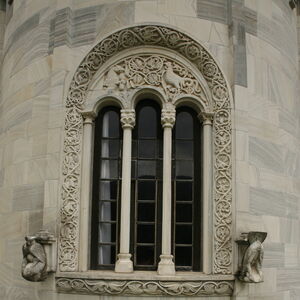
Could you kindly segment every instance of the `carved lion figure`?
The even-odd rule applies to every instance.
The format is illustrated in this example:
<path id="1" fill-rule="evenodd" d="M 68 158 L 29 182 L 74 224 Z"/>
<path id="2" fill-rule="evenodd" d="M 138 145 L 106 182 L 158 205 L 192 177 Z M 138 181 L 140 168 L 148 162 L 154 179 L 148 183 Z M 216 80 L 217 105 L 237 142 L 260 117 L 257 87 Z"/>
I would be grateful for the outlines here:
<path id="1" fill-rule="evenodd" d="M 26 236 L 25 238 L 26 242 L 23 246 L 22 250 L 23 252 L 22 270 L 22 274 L 23 278 L 27 280 L 36 282 L 37 281 L 41 281 L 45 279 L 47 274 L 46 269 L 47 268 L 45 251 L 43 247 L 37 240 L 37 236 Z"/>

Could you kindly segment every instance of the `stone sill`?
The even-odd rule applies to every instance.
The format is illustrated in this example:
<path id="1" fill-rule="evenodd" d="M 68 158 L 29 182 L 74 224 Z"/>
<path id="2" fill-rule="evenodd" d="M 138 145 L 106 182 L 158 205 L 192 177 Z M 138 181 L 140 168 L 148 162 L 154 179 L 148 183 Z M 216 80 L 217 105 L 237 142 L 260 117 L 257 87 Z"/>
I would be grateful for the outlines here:
<path id="1" fill-rule="evenodd" d="M 112 271 L 88 271 L 86 272 L 70 272 L 56 273 L 56 286 L 58 291 L 66 293 L 92 294 L 105 295 L 120 295 L 143 296 L 220 296 L 231 296 L 233 292 L 234 282 L 235 279 L 233 275 L 208 275 L 197 272 L 176 272 L 176 276 L 165 276 L 159 275 L 155 272 L 136 271 L 132 273 L 122 274 L 124 273 L 116 273 Z"/>

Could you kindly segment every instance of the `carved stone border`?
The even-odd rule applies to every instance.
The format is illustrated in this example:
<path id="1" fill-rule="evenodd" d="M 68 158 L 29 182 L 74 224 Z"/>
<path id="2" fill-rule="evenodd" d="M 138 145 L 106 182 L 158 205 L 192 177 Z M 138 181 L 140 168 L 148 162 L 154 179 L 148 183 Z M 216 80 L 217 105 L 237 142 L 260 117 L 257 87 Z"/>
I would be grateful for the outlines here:
<path id="1" fill-rule="evenodd" d="M 78 271 L 79 214 L 80 204 L 80 160 L 82 128 L 83 122 L 80 112 L 83 107 L 88 87 L 94 75 L 107 60 L 121 51 L 139 46 L 158 46 L 175 51 L 182 55 L 198 68 L 207 82 L 212 94 L 215 117 L 214 118 L 214 234 L 213 274 L 232 274 L 232 163 L 231 159 L 232 147 L 231 109 L 230 105 L 229 90 L 224 77 L 215 61 L 207 51 L 197 42 L 181 32 L 164 26 L 142 25 L 121 30 L 105 38 L 92 49 L 84 59 L 76 71 L 71 83 L 66 102 L 65 132 L 64 145 L 62 199 L 60 214 L 60 231 L 58 264 L 60 271 Z"/>
<path id="2" fill-rule="evenodd" d="M 56 283 L 57 289 L 62 292 L 72 292 L 86 294 L 113 295 L 132 295 L 136 296 L 140 295 L 155 296 L 228 296 L 232 295 L 234 281 L 214 281 L 210 280 L 200 281 L 159 281 L 129 280 L 96 280 L 72 278 L 57 278 Z"/>

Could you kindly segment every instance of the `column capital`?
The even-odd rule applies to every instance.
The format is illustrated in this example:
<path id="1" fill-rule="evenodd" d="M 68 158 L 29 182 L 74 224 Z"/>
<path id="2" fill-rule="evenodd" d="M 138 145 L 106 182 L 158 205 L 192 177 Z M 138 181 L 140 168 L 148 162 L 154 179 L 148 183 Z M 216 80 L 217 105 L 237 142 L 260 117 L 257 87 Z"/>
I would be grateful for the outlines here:
<path id="1" fill-rule="evenodd" d="M 90 112 L 83 112 L 82 115 L 84 120 L 83 123 L 86 124 L 92 124 L 94 121 L 96 117 L 96 113 L 92 111 Z"/>
<path id="2" fill-rule="evenodd" d="M 121 112 L 121 119 L 120 119 L 122 126 L 122 128 L 133 128 L 135 125 L 135 110 L 133 109 L 122 109 Z"/>
<path id="3" fill-rule="evenodd" d="M 214 116 L 214 113 L 208 112 L 202 112 L 198 115 L 199 119 L 203 122 L 203 125 L 212 125 Z"/>
<path id="4" fill-rule="evenodd" d="M 164 128 L 167 127 L 173 128 L 173 127 L 175 123 L 176 117 L 176 113 L 175 109 L 162 109 L 161 116 L 161 123 Z"/>

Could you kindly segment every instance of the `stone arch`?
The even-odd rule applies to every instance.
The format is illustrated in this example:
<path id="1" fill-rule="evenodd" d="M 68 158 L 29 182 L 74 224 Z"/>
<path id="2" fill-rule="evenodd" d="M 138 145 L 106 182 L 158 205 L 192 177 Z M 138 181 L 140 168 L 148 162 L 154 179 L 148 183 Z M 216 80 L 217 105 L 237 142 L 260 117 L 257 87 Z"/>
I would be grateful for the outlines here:
<path id="1" fill-rule="evenodd" d="M 211 93 L 214 118 L 213 124 L 214 132 L 214 194 L 213 213 L 214 217 L 213 226 L 214 237 L 213 262 L 213 274 L 232 274 L 232 142 L 231 109 L 230 90 L 226 82 L 225 78 L 216 62 L 206 49 L 196 41 L 185 34 L 168 27 L 157 25 L 140 25 L 120 30 L 106 37 L 93 48 L 85 57 L 77 69 L 70 85 L 66 101 L 65 134 L 63 149 L 63 171 L 60 218 L 59 256 L 58 261 L 60 271 L 78 271 L 79 220 L 80 202 L 80 158 L 83 118 L 81 112 L 84 106 L 88 88 L 94 76 L 104 63 L 118 53 L 122 51 L 142 46 L 146 47 L 153 46 L 174 51 L 187 59 L 202 75 L 206 81 Z"/>

